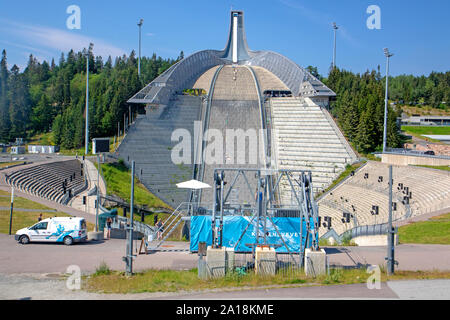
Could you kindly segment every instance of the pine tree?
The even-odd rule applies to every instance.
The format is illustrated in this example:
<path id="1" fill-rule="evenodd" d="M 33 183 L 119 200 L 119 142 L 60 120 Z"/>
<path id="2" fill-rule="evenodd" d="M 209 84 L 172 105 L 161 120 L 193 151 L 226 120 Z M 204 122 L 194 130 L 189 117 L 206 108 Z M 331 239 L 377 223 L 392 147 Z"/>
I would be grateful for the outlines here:
<path id="1" fill-rule="evenodd" d="M 366 153 L 370 152 L 374 150 L 376 146 L 375 137 L 375 125 L 370 110 L 366 110 L 361 116 L 358 127 L 357 132 L 355 139 L 355 144 L 358 150 L 358 151 Z"/>
<path id="2" fill-rule="evenodd" d="M 9 73 L 8 69 L 7 64 L 6 50 L 2 50 L 2 58 L 0 64 L 0 141 L 7 142 L 9 141 L 10 126 L 9 113 L 8 90 L 8 85 Z"/>
<path id="3" fill-rule="evenodd" d="M 30 112 L 31 108 L 27 77 L 25 75 L 19 73 L 19 69 L 15 64 L 11 70 L 11 75 L 9 81 L 9 113 L 11 125 L 11 129 L 10 138 L 14 139 L 17 138 L 25 138 L 26 132 L 29 126 Z"/>

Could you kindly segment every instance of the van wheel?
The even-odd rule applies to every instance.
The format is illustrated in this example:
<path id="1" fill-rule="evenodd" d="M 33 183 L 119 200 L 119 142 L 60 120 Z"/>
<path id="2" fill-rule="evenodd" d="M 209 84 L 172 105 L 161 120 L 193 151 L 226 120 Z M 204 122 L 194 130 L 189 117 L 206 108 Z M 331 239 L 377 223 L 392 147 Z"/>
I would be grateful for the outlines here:
<path id="1" fill-rule="evenodd" d="M 19 238 L 19 242 L 23 245 L 29 244 L 30 241 L 28 236 L 24 235 Z"/>
<path id="2" fill-rule="evenodd" d="M 66 237 L 65 237 L 63 241 L 65 245 L 69 246 L 73 244 L 73 240 L 72 237 L 68 236 Z"/>

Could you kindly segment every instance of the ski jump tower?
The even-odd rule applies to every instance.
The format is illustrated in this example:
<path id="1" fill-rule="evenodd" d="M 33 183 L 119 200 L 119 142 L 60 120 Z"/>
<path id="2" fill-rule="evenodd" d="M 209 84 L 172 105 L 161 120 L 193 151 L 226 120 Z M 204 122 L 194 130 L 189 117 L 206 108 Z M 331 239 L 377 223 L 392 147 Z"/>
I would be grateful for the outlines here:
<path id="1" fill-rule="evenodd" d="M 139 116 L 128 132 L 116 154 L 128 164 L 134 159 L 139 179 L 150 191 L 175 208 L 183 202 L 189 202 L 192 217 L 206 216 L 213 217 L 208 234 L 213 234 L 211 241 L 216 245 L 224 242 L 222 233 L 226 218 L 239 215 L 247 219 L 244 225 L 259 220 L 264 226 L 269 218 L 299 218 L 298 229 L 303 228 L 312 234 L 310 243 L 314 243 L 318 218 L 313 209 L 315 204 L 312 196 L 305 195 L 325 189 L 344 169 L 346 165 L 356 160 L 356 155 L 325 108 L 336 94 L 306 70 L 281 54 L 270 51 L 252 51 L 248 47 L 244 24 L 244 12 L 231 10 L 228 42 L 223 50 L 205 50 L 197 52 L 178 62 L 133 96 L 128 103 L 145 104 L 146 115 Z M 219 160 L 214 163 L 203 161 L 214 140 L 211 135 L 212 129 L 225 136 L 228 129 L 263 132 L 256 152 L 264 155 L 252 163 L 250 143 L 244 138 L 246 161 L 238 162 L 236 153 L 229 150 L 219 153 Z M 174 164 L 172 160 L 172 150 L 180 141 L 171 139 L 173 131 L 181 128 L 187 130 L 192 136 L 190 160 L 182 164 Z M 176 184 L 191 179 L 200 180 L 214 187 L 200 192 L 190 192 L 177 189 Z M 183 93 L 187 89 L 199 89 L 207 94 L 201 96 L 190 96 Z M 245 246 L 245 234 L 234 240 L 234 246 L 238 242 Z M 260 192 L 263 185 L 265 203 L 260 200 Z M 262 213 L 267 219 L 260 219 Z M 263 227 L 261 234 L 267 234 Z"/>

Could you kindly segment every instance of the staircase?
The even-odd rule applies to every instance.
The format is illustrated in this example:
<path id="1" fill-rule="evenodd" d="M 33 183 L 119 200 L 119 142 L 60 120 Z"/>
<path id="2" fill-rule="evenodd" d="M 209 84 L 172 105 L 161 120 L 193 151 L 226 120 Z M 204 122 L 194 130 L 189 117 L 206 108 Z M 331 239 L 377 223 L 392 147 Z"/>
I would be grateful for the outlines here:
<path id="1" fill-rule="evenodd" d="M 124 160 L 126 164 L 130 165 L 133 159 L 136 164 L 136 174 L 145 187 L 169 205 L 175 207 L 186 200 L 188 195 L 186 190 L 176 188 L 175 184 L 192 179 L 192 163 L 179 165 L 173 163 L 171 155 L 173 147 L 180 142 L 171 142 L 172 133 L 178 129 L 187 129 L 194 138 L 194 121 L 200 120 L 202 102 L 200 97 L 186 96 L 178 96 L 168 105 L 153 109 L 147 107 L 147 116 L 138 118 L 129 131 L 117 151 L 117 156 Z"/>
<path id="2" fill-rule="evenodd" d="M 274 130 L 273 145 L 279 169 L 302 170 L 311 171 L 314 191 L 319 192 L 326 188 L 335 180 L 348 164 L 354 163 L 356 156 L 343 136 L 326 115 L 322 108 L 312 103 L 308 103 L 298 98 L 271 98 L 272 124 Z M 282 182 L 280 190 L 282 199 L 283 195 L 282 190 L 287 188 L 286 182 Z"/>
<path id="3" fill-rule="evenodd" d="M 181 203 L 163 223 L 163 226 L 160 228 L 155 227 L 152 236 L 152 241 L 149 241 L 148 246 L 148 252 L 156 251 L 160 250 L 160 249 L 163 244 L 172 234 L 183 221 L 182 218 L 188 216 L 189 210 L 189 203 Z"/>

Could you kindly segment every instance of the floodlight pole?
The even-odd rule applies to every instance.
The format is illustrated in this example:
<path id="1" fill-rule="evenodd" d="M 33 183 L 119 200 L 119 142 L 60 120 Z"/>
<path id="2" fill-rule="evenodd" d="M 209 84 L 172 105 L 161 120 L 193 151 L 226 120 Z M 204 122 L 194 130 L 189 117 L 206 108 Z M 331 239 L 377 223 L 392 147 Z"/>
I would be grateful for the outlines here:
<path id="1" fill-rule="evenodd" d="M 86 56 L 87 57 L 86 78 L 86 122 L 85 127 L 86 125 L 85 132 L 85 155 L 87 155 L 89 151 L 89 64 L 90 52 L 92 51 L 93 47 L 93 43 L 90 43 Z"/>
<path id="2" fill-rule="evenodd" d="M 11 191 L 12 189 L 11 194 L 11 199 L 10 212 L 10 216 L 9 231 L 9 235 L 11 235 L 12 231 L 12 224 L 13 214 L 14 198 L 14 189 L 12 186 Z"/>
<path id="3" fill-rule="evenodd" d="M 135 166 L 135 162 L 134 160 L 132 161 L 131 184 L 130 209 L 130 223 L 128 228 L 128 237 L 127 252 L 127 256 L 125 257 L 126 265 L 126 274 L 129 276 L 133 274 L 133 238 L 134 216 L 134 184 Z"/>
<path id="4" fill-rule="evenodd" d="M 89 143 L 89 52 L 88 50 L 87 56 L 87 60 L 86 79 L 86 122 L 85 127 L 86 125 L 85 132 L 86 130 L 85 137 L 85 155 L 88 155 Z"/>
<path id="5" fill-rule="evenodd" d="M 387 140 L 387 128 L 388 108 L 388 96 L 389 76 L 389 61 L 393 54 L 389 52 L 389 51 L 386 47 L 384 50 L 386 58 L 387 58 L 386 65 L 386 81 L 385 98 L 385 102 L 384 121 L 383 142 L 383 153 L 386 152 Z"/>
<path id="6" fill-rule="evenodd" d="M 335 24 L 337 23 L 333 23 L 334 37 L 334 43 L 333 60 L 333 70 L 336 66 L 336 38 L 337 30 L 340 28 Z"/>
<path id="7" fill-rule="evenodd" d="M 386 259 L 387 261 L 387 274 L 390 275 L 394 274 L 394 267 L 396 263 L 395 258 L 395 230 L 392 225 L 392 186 L 392 165 L 390 165 L 389 168 L 389 207 L 388 213 L 389 211 L 388 224 L 388 251 L 387 253 L 388 255 Z"/>
<path id="8" fill-rule="evenodd" d="M 95 232 L 98 232 L 98 223 L 99 205 L 100 205 L 99 200 L 99 184 L 100 174 L 99 176 L 100 168 L 100 158 L 98 153 L 97 155 L 97 162 L 98 168 L 97 173 L 97 194 L 96 199 L 97 197 L 96 210 L 96 215 L 95 228 Z"/>
<path id="9" fill-rule="evenodd" d="M 141 73 L 141 28 L 143 24 L 144 19 L 140 19 L 140 22 L 138 23 L 139 29 L 139 50 L 138 67 L 138 75 L 140 79 Z"/>

